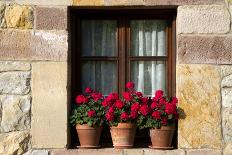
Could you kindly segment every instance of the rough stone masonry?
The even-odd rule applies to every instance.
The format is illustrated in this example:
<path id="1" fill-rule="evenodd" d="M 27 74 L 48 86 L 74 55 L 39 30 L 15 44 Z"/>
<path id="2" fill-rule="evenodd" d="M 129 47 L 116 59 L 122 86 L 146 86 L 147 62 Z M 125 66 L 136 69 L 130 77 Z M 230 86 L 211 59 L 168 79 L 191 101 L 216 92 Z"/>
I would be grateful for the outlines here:
<path id="1" fill-rule="evenodd" d="M 159 155 L 222 155 L 232 155 L 232 53 L 232 40 L 231 23 L 232 1 L 228 0 L 0 0 L 0 7 L 0 154 L 7 155 L 14 154 L 38 155 L 82 154 L 118 154 L 148 155 L 152 154 Z M 148 149 L 117 150 L 109 149 L 83 150 L 67 150 L 69 137 L 68 128 L 68 112 L 70 85 L 70 79 L 68 71 L 69 64 L 68 57 L 70 57 L 68 35 L 72 35 L 68 31 L 68 7 L 74 6 L 96 6 L 105 7 L 109 6 L 130 7 L 138 6 L 159 8 L 164 7 L 177 7 L 177 31 L 176 36 L 177 40 L 176 89 L 177 96 L 180 100 L 179 106 L 186 111 L 186 119 L 179 121 L 178 132 L 178 149 L 170 151 L 160 151 Z"/>

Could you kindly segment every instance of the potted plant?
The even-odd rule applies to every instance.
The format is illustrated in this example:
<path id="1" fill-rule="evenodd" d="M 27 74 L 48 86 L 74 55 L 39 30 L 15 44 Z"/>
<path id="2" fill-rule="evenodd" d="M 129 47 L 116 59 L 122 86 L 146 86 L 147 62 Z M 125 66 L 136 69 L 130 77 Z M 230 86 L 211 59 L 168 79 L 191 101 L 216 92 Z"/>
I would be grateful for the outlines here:
<path id="1" fill-rule="evenodd" d="M 149 147 L 151 148 L 162 149 L 172 149 L 172 145 L 171 147 L 173 137 L 175 130 L 175 125 L 176 121 L 178 118 L 178 109 L 177 105 L 178 101 L 176 97 L 166 98 L 162 90 L 157 90 L 154 97 L 152 98 L 150 106 L 150 112 L 148 116 L 139 115 L 137 121 L 137 126 L 141 129 L 146 128 L 150 128 L 150 136 L 152 144 L 153 145 Z"/>
<path id="2" fill-rule="evenodd" d="M 105 108 L 106 106 L 106 119 L 108 123 L 110 126 L 110 130 L 114 148 L 129 148 L 133 147 L 135 134 L 136 130 L 136 124 L 135 124 L 141 105 L 145 102 L 147 102 L 147 98 L 144 98 L 142 93 L 134 91 L 134 83 L 129 81 L 126 85 L 128 91 L 124 92 L 123 94 L 123 98 L 124 99 L 120 100 L 118 94 L 114 93 L 112 93 L 107 97 L 105 99 L 102 103 Z"/>
<path id="3" fill-rule="evenodd" d="M 99 147 L 99 142 L 102 129 L 102 127 L 104 120 L 104 108 L 102 105 L 103 98 L 102 94 L 94 91 L 90 88 L 86 88 L 85 90 L 85 94 L 77 95 L 76 98 L 76 103 L 72 106 L 74 106 L 73 109 L 72 114 L 70 117 L 70 123 L 75 126 L 76 126 L 76 128 L 80 143 L 80 148 L 95 148 Z"/>

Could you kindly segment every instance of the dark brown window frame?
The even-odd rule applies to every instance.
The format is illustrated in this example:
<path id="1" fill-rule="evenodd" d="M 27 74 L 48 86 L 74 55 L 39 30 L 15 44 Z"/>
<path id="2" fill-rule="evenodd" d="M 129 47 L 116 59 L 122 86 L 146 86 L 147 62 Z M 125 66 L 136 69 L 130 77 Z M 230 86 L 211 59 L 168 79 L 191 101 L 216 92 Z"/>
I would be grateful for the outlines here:
<path id="1" fill-rule="evenodd" d="M 175 95 L 176 87 L 176 77 L 176 36 L 176 9 L 161 9 L 145 7 L 133 8 L 109 7 L 73 7 L 69 9 L 70 23 L 70 30 L 71 34 L 69 38 L 71 42 L 71 54 L 70 58 L 71 62 L 71 102 L 75 101 L 75 95 L 81 92 L 81 61 L 93 60 L 98 61 L 104 60 L 109 61 L 118 61 L 118 85 L 120 96 L 125 89 L 125 83 L 130 80 L 130 65 L 130 61 L 139 60 L 149 61 L 154 60 L 166 60 L 167 64 L 167 86 L 168 96 Z M 80 53 L 81 51 L 81 27 L 80 23 L 81 19 L 97 19 L 101 20 L 106 19 L 114 19 L 118 20 L 118 58 L 112 57 L 81 57 Z M 167 34 L 168 42 L 167 46 L 168 54 L 167 56 L 155 56 L 135 57 L 129 56 L 130 48 L 130 25 L 129 21 L 133 19 L 164 19 L 169 21 L 169 24 L 166 30 Z M 143 139 L 138 139 L 138 142 L 143 143 L 143 141 Z M 176 138 L 174 144 L 177 145 Z M 147 143 L 147 138 L 144 142 Z"/>

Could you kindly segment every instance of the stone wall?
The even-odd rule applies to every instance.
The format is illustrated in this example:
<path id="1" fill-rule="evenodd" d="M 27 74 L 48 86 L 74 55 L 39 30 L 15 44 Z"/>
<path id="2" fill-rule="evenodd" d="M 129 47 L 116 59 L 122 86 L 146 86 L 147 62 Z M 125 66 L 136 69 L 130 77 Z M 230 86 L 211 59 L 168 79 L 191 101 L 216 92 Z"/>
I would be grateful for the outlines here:
<path id="1" fill-rule="evenodd" d="M 0 154 L 37 154 L 77 154 L 91 154 L 93 150 L 85 150 L 53 151 L 53 149 L 63 149 L 68 147 L 68 104 L 69 95 L 68 53 L 68 6 L 144 6 L 152 6 L 157 8 L 164 7 L 177 7 L 177 94 L 180 99 L 180 106 L 186 112 L 186 119 L 180 120 L 178 130 L 178 150 L 170 151 L 156 151 L 147 149 L 115 151 L 111 149 L 94 150 L 96 154 L 136 154 L 141 155 L 158 154 L 185 154 L 189 155 L 202 154 L 207 155 L 232 154 L 232 40 L 231 23 L 232 1 L 228 0 L 0 0 L 0 7 Z"/>

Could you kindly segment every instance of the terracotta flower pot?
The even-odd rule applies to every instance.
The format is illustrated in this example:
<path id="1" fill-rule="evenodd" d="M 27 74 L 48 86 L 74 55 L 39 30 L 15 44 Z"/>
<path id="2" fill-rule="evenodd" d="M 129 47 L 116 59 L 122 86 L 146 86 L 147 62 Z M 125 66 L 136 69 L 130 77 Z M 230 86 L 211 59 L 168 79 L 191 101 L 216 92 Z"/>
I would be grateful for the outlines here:
<path id="1" fill-rule="evenodd" d="M 136 130 L 136 128 L 135 124 L 129 123 L 119 123 L 118 126 L 114 127 L 114 126 L 110 128 L 111 135 L 113 143 L 114 148 L 121 148 L 119 149 L 125 148 L 129 148 L 133 147 L 134 143 L 134 139 Z"/>
<path id="2" fill-rule="evenodd" d="M 76 127 L 76 128 L 78 135 L 80 143 L 81 146 L 79 147 L 84 148 L 92 148 L 99 147 L 99 142 L 101 134 L 102 128 L 103 127 L 96 127 L 98 128 L 90 127 L 86 124 L 81 125 L 77 124 Z"/>
<path id="3" fill-rule="evenodd" d="M 172 146 L 172 141 L 175 130 L 175 126 L 163 126 L 159 129 L 150 129 L 150 136 L 152 144 L 151 148 L 164 149 L 170 149 L 172 148 L 171 144 Z"/>

